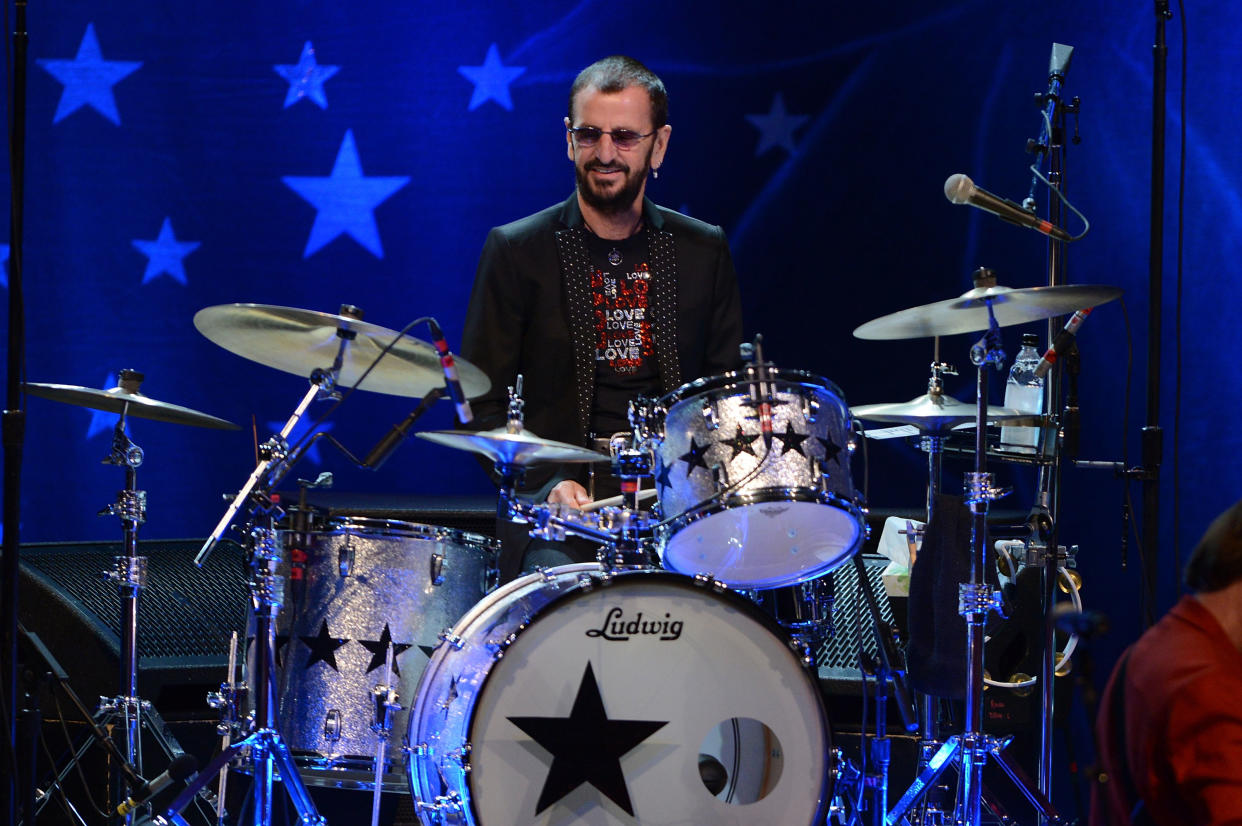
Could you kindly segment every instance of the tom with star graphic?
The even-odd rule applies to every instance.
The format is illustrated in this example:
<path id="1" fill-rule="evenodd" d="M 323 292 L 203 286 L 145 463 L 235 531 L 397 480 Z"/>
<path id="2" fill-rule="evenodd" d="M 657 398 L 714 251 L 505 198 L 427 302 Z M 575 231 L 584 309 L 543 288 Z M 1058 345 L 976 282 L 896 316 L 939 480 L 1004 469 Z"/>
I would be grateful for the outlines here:
<path id="1" fill-rule="evenodd" d="M 583 68 L 571 87 L 564 124 L 567 156 L 574 166 L 575 188 L 566 200 L 489 232 L 482 251 L 464 325 L 462 354 L 489 375 L 492 390 L 474 402 L 474 428 L 487 429 L 505 424 L 508 388 L 522 375 L 527 429 L 541 437 L 594 448 L 615 432 L 629 431 L 628 403 L 637 396 L 658 397 L 694 379 L 738 369 L 742 324 L 737 278 L 723 229 L 658 205 L 647 197 L 647 185 L 664 167 L 670 144 L 669 98 L 662 80 L 635 58 L 612 55 Z M 579 464 L 531 467 L 520 493 L 533 499 L 577 507 L 618 493 L 619 485 L 606 471 Z M 498 528 L 504 547 L 500 564 L 503 581 L 535 567 L 594 560 L 596 547 L 584 542 L 531 543 L 525 526 L 501 522 Z"/>

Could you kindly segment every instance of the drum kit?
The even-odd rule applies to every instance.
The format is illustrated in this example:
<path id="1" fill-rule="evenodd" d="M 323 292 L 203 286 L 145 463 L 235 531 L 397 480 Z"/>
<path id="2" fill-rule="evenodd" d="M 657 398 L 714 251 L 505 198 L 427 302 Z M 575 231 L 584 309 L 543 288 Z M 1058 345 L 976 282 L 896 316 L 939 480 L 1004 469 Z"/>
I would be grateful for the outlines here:
<path id="1" fill-rule="evenodd" d="M 580 823 L 909 823 L 905 814 L 951 762 L 959 765 L 961 795 L 977 797 L 981 764 L 1003 748 L 977 725 L 983 618 L 996 604 L 980 573 L 962 587 L 962 609 L 971 636 L 966 731 L 933 748 L 923 774 L 891 813 L 883 792 L 863 811 L 863 786 L 887 790 L 887 779 L 865 778 L 833 745 L 810 650 L 831 627 L 830 573 L 857 557 L 867 531 L 863 498 L 852 483 L 851 460 L 863 420 L 914 426 L 929 449 L 929 510 L 940 485 L 940 441 L 953 427 L 976 426 L 977 469 L 967 476 L 967 502 L 980 520 L 996 490 L 984 468 L 987 424 L 1055 426 L 1055 418 L 987 406 L 985 369 L 1001 359 L 996 328 L 1044 319 L 1113 300 L 1121 291 L 1107 287 L 1006 288 L 984 278 L 964 296 L 879 317 L 854 331 L 863 339 L 903 339 L 988 331 L 971 353 L 981 379 L 976 405 L 945 396 L 938 352 L 927 393 L 905 403 L 849 408 L 837 386 L 820 376 L 767 364 L 758 339 L 744 369 L 691 382 L 658 399 L 636 399 L 629 410 L 631 432 L 614 435 L 607 453 L 540 437 L 523 428 L 521 376 L 510 390 L 507 422 L 494 430 L 418 432 L 423 440 L 490 458 L 499 477 L 498 515 L 549 541 L 579 536 L 598 546 L 597 561 L 545 569 L 498 584 L 496 540 L 436 526 L 355 516 L 319 517 L 306 504 L 306 481 L 297 507 L 283 508 L 274 493 L 315 437 L 290 444 L 290 435 L 316 398 L 342 402 L 354 389 L 434 400 L 444 394 L 445 369 L 468 398 L 487 392 L 490 382 L 478 368 L 408 334 L 378 327 L 349 305 L 336 314 L 249 303 L 210 307 L 196 314 L 195 325 L 209 340 L 247 359 L 309 379 L 311 385 L 279 433 L 263 445 L 255 468 L 194 560 L 200 567 L 236 521 L 249 554 L 251 609 L 242 678 L 231 672 L 212 702 L 221 712 L 222 749 L 154 819 L 182 825 L 191 802 L 207 799 L 225 824 L 225 782 L 231 768 L 252 776 L 251 818 L 270 825 L 277 780 L 303 823 L 324 823 L 306 786 L 371 791 L 373 824 L 382 792 L 408 794 L 423 824 Z M 144 518 L 145 496 L 133 483 L 143 453 L 124 433 L 125 416 L 207 427 L 232 427 L 226 421 L 141 395 L 141 376 L 126 370 L 119 387 L 106 391 L 64 385 L 26 384 L 31 395 L 119 413 L 112 462 L 126 468 L 126 487 L 113 509 L 125 527 L 125 551 L 113 575 L 126 599 L 122 694 L 109 703 L 124 719 L 125 758 L 140 770 L 137 682 L 137 597 L 146 575 L 134 536 Z M 622 495 L 579 510 L 517 496 L 525 469 L 540 463 L 610 463 Z M 977 801 L 958 799 L 952 822 L 978 822 Z M 417 647 L 429 656 L 421 672 L 405 653 Z"/>

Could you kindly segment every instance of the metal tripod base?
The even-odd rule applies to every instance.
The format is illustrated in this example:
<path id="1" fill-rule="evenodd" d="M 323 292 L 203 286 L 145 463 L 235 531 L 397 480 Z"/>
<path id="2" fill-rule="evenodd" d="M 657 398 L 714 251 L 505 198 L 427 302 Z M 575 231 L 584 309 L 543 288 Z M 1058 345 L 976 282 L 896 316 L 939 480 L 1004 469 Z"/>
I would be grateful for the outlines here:
<path id="1" fill-rule="evenodd" d="M 254 767 L 254 826 L 269 826 L 271 820 L 272 780 L 280 780 L 296 809 L 300 822 L 309 826 L 325 826 L 326 821 L 317 811 L 306 787 L 302 781 L 287 746 L 275 730 L 261 729 L 219 753 L 169 805 L 164 814 L 153 819 L 160 826 L 190 826 L 180 813 L 200 791 L 245 749 L 250 748 Z"/>
<path id="2" fill-rule="evenodd" d="M 140 736 L 143 731 L 148 733 L 169 761 L 187 753 L 150 702 L 136 698 L 115 697 L 101 699 L 100 706 L 92 717 L 94 724 L 105 731 L 130 731 L 131 724 L 136 724 Z M 72 755 L 58 771 L 49 786 L 40 792 L 34 810 L 34 821 L 63 786 L 65 780 L 96 742 L 97 736 L 92 731 L 75 749 Z M 201 788 L 196 799 L 188 798 L 185 805 L 195 801 L 206 823 L 212 822 L 215 816 L 216 796 L 209 788 Z M 69 812 L 81 825 L 91 822 L 80 814 L 69 804 Z M 140 773 L 142 768 L 141 750 L 139 748 L 137 766 Z"/>
<path id="3" fill-rule="evenodd" d="M 1020 767 L 1012 762 L 1003 753 L 1011 738 L 1000 739 L 984 734 L 976 734 L 972 739 L 959 734 L 950 737 L 931 759 L 928 764 L 885 818 L 885 826 L 911 826 L 905 815 L 912 806 L 925 796 L 949 765 L 955 765 L 960 772 L 981 772 L 982 766 L 989 757 L 1001 767 L 1031 804 L 1051 823 L 1062 823 L 1061 817 L 1047 797 L 1033 785 Z M 964 816 L 969 801 L 960 800 L 960 795 L 954 818 L 954 823 L 967 823 L 978 818 Z"/>

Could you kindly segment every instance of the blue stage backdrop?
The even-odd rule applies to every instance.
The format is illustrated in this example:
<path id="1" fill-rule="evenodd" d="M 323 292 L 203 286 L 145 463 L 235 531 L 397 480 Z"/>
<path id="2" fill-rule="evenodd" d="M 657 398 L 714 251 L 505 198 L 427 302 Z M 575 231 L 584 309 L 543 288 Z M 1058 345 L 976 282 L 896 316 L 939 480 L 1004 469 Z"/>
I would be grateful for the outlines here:
<path id="1" fill-rule="evenodd" d="M 598 2 L 317 3 L 274 0 L 207 4 L 69 2 L 30 5 L 25 270 L 28 380 L 108 388 L 122 367 L 143 371 L 147 395 L 235 421 L 245 429 L 229 433 L 134 419 L 129 431 L 147 453 L 137 478 L 150 497 L 143 538 L 204 537 L 254 465 L 252 423 L 262 439 L 285 421 L 306 388 L 305 379 L 245 361 L 210 343 L 193 328 L 194 312 L 211 305 L 252 301 L 334 313 L 343 302 L 360 306 L 368 321 L 397 330 L 420 315 L 435 315 L 456 348 L 478 254 L 487 229 L 565 198 L 574 183 L 562 126 L 568 87 L 579 68 L 608 53 L 629 53 L 649 64 L 670 87 L 672 135 L 667 161 L 648 191 L 657 201 L 726 228 L 740 275 L 747 336 L 762 332 L 773 361 L 832 379 L 852 405 L 909 400 L 925 391 L 933 341 L 867 342 L 852 338 L 852 328 L 881 314 L 958 295 L 976 266 L 988 265 L 1012 288 L 1044 284 L 1047 249 L 1041 236 L 943 198 L 944 179 L 961 171 L 988 190 L 1021 201 L 1031 181 L 1025 143 L 1040 131 L 1033 95 L 1046 89 L 1048 57 L 1054 41 L 1076 47 L 1064 89 L 1082 100 L 1067 161 L 1066 193 L 1091 222 L 1091 232 L 1068 250 L 1068 281 L 1118 285 L 1125 299 L 1099 308 L 1081 330 L 1083 457 L 1139 461 L 1139 430 L 1146 417 L 1152 50 L 1156 27 L 1152 4 L 1102 0 L 1008 3 Z M 1235 323 L 1242 239 L 1237 101 L 1242 90 L 1241 7 L 1190 3 L 1187 44 L 1179 20 L 1170 22 L 1169 158 L 1160 423 L 1165 428 L 1159 570 L 1162 610 L 1174 599 L 1178 565 L 1210 518 L 1238 497 L 1242 351 Z M 114 417 L 31 397 L 23 476 L 23 541 L 119 538 L 118 521 L 96 515 L 123 484 L 121 471 L 103 465 Z M 1110 472 L 1068 469 L 1064 476 L 1061 537 L 1079 547 L 1088 607 L 1112 613 L 1115 625 L 1100 666 L 1139 632 L 1137 543 L 1122 569 L 1123 486 Z M 358 471 L 322 441 L 295 472 L 301 477 L 332 469 L 339 490 L 405 495 L 489 493 L 490 486 L 471 457 L 412 439 L 378 472 Z M 875 507 L 918 507 L 925 482 L 925 455 L 903 440 L 871 444 L 868 496 Z M 322 425 L 359 455 L 414 406 L 414 401 L 358 392 Z M 948 388 L 968 400 L 975 384 L 966 353 L 975 336 L 943 338 L 943 356 L 962 372 Z M 1185 150 L 1185 289 L 1177 287 L 1177 159 Z M 1034 483 L 1029 469 L 1005 465 L 996 473 L 1018 491 L 1000 506 L 1027 509 Z M 419 426 L 450 427 L 450 408 L 443 402 Z M 1183 53 L 1189 56 L 1187 123 L 1180 115 Z M 1023 331 L 1044 332 L 1041 323 L 1003 331 L 1011 355 Z M 964 464 L 946 463 L 946 489 L 957 490 Z"/>

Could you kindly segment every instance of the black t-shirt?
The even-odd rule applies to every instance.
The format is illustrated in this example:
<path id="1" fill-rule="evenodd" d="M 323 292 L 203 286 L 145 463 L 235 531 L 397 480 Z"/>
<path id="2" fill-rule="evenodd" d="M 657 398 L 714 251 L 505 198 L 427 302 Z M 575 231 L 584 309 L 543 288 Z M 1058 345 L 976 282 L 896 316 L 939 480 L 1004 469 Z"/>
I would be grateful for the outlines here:
<path id="1" fill-rule="evenodd" d="M 629 401 L 640 395 L 657 395 L 660 389 L 659 373 L 654 358 L 653 330 L 650 315 L 652 303 L 647 234 L 646 228 L 629 238 L 617 241 L 598 238 L 590 232 L 586 233 L 586 243 L 593 269 L 591 280 L 595 349 L 595 393 L 590 423 L 591 431 L 600 437 L 631 429 L 627 414 Z"/>

